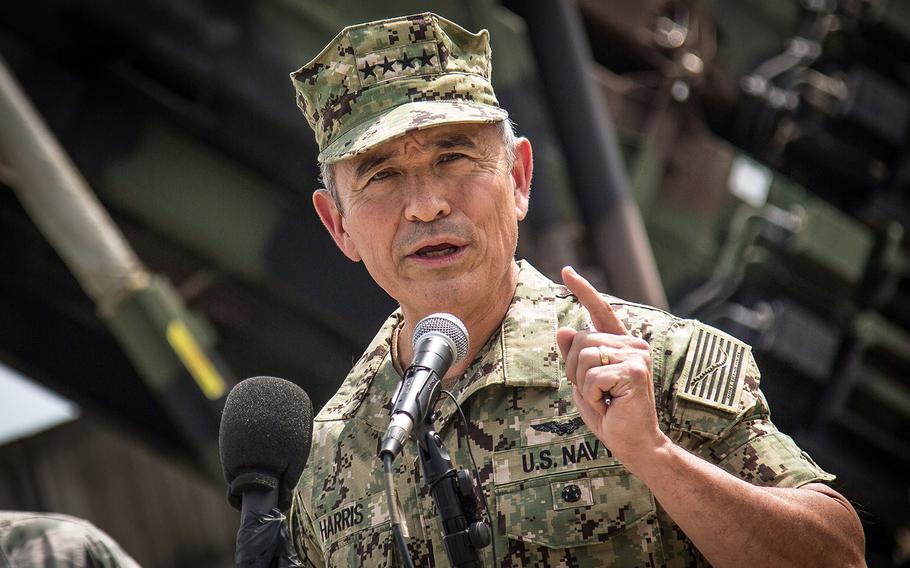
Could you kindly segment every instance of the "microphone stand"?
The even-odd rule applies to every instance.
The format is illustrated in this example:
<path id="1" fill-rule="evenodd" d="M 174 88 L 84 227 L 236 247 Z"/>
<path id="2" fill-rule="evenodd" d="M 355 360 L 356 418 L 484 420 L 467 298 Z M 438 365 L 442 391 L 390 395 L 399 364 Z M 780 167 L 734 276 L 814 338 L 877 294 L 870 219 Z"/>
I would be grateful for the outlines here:
<path id="1" fill-rule="evenodd" d="M 426 421 L 415 425 L 415 436 L 418 442 L 421 464 L 443 527 L 443 540 L 450 563 L 454 568 L 478 568 L 482 566 L 479 555 L 479 549 L 488 546 L 492 540 L 490 527 L 479 515 L 479 505 L 474 489 L 474 482 L 469 472 L 462 468 L 455 469 L 441 438 L 437 433 L 433 422 L 434 414 L 429 412 Z"/>
<path id="2" fill-rule="evenodd" d="M 235 566 L 242 568 L 303 568 L 295 549 L 291 544 L 286 518 L 278 508 L 279 490 L 279 480 L 272 474 L 261 472 L 248 472 L 237 476 L 230 484 L 229 493 L 234 495 L 241 494 L 241 507 L 240 526 L 237 533 L 235 555 Z"/>

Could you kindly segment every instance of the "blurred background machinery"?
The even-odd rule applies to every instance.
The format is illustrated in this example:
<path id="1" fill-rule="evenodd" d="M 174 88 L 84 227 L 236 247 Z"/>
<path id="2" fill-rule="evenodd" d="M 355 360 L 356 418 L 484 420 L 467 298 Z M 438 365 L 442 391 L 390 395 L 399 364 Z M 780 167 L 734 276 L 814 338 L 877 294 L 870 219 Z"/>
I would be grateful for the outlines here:
<path id="1" fill-rule="evenodd" d="M 0 445 L 0 508 L 56 510 L 88 518 L 113 536 L 145 566 L 230 565 L 235 514 L 226 506 L 211 455 L 224 393 L 236 379 L 257 375 L 283 376 L 304 386 L 318 408 L 332 393 L 393 305 L 362 270 L 339 254 L 310 208 L 310 194 L 318 185 L 313 137 L 295 106 L 287 77 L 348 24 L 431 9 L 471 29 L 489 28 L 494 52 L 494 84 L 502 103 L 535 146 L 536 165 L 531 214 L 523 225 L 519 252 L 552 276 L 570 262 L 615 294 L 656 304 L 718 326 L 754 345 L 775 422 L 838 478 L 836 486 L 855 503 L 866 527 L 869 566 L 910 566 L 910 154 L 910 4 L 899 0 L 643 0 L 383 2 L 292 0 L 229 1 L 183 0 L 12 0 L 0 12 L 0 54 L 9 75 L 3 94 L 23 93 L 0 130 L 0 363 L 66 397 L 83 409 L 74 421 Z M 106 232 L 127 275 L 101 287 L 79 238 Z M 70 227 L 79 207 L 65 195 L 72 189 L 91 212 Z"/>

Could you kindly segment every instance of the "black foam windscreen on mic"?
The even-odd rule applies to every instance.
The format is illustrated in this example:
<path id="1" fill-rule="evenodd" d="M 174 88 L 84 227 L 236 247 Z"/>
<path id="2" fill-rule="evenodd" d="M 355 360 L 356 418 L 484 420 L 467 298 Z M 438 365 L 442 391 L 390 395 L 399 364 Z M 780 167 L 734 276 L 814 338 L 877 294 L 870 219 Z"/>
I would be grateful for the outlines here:
<path id="1" fill-rule="evenodd" d="M 224 476 L 229 485 L 228 500 L 234 508 L 240 509 L 244 487 L 278 482 L 278 508 L 285 511 L 290 505 L 292 492 L 301 475 L 310 451 L 313 419 L 312 403 L 306 393 L 297 385 L 287 380 L 271 377 L 254 377 L 242 381 L 233 388 L 226 399 L 219 432 L 219 449 Z"/>

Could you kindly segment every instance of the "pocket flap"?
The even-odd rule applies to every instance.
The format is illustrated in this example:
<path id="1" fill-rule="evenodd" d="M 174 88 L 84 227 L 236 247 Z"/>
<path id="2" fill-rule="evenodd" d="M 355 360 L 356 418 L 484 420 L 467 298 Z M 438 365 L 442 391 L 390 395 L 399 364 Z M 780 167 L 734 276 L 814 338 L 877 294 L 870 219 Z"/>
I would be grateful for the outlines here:
<path id="1" fill-rule="evenodd" d="M 591 452 L 596 446 L 587 436 L 560 443 L 560 449 L 546 445 L 521 448 L 494 455 L 495 497 L 499 525 L 508 537 L 556 549 L 602 543 L 644 519 L 655 515 L 655 503 L 652 494 L 645 484 L 630 473 L 610 455 Z M 582 448 L 593 458 L 580 461 L 562 460 L 562 447 L 573 448 Z"/>

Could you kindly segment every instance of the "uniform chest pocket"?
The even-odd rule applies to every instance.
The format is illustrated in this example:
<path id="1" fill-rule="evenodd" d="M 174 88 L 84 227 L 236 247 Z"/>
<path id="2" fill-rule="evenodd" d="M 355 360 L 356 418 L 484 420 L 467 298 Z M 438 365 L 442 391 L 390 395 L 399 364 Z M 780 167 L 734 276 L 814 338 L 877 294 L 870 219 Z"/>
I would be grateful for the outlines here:
<path id="1" fill-rule="evenodd" d="M 326 548 L 325 565 L 332 567 L 349 567 L 382 568 L 393 566 L 393 541 L 391 529 L 388 522 L 383 524 L 356 531 L 331 542 Z"/>
<path id="2" fill-rule="evenodd" d="M 563 548 L 581 546 L 605 542 L 637 524 L 655 516 L 655 507 L 653 496 L 644 484 L 620 466 L 569 473 L 548 475 L 495 488 L 497 513 L 508 537 L 552 548 Z"/>
<path id="3" fill-rule="evenodd" d="M 377 493 L 358 500 L 344 503 L 316 518 L 314 524 L 324 550 L 326 566 L 386 567 L 391 565 L 393 539 L 385 502 L 385 494 Z"/>
<path id="4" fill-rule="evenodd" d="M 654 526 L 656 514 L 654 497 L 645 484 L 630 473 L 591 435 L 554 443 L 516 449 L 494 454 L 494 492 L 500 531 L 510 538 L 550 548 L 558 549 L 591 545 L 611 541 L 615 544 L 625 541 L 638 552 L 658 546 Z"/>

